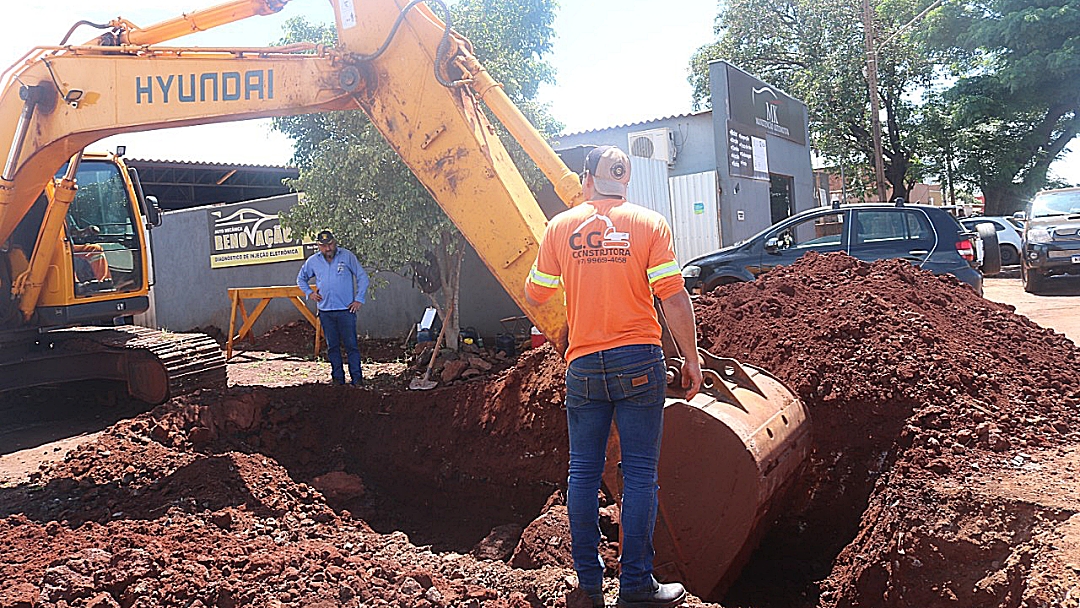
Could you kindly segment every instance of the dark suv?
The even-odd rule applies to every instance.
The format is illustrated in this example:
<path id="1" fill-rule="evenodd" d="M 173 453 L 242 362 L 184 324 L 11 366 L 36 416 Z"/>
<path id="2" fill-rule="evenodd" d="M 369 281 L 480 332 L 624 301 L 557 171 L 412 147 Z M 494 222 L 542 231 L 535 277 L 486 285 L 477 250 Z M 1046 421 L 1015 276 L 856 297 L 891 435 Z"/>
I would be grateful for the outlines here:
<path id="1" fill-rule="evenodd" d="M 952 215 L 938 207 L 919 205 L 857 204 L 810 209 L 785 219 L 747 240 L 691 260 L 681 271 L 690 294 L 707 292 L 722 284 L 749 280 L 777 266 L 790 265 L 807 252 L 843 252 L 865 261 L 899 257 L 937 274 L 948 273 L 969 284 L 981 295 L 983 276 L 976 268 L 974 235 L 966 231 Z"/>
<path id="2" fill-rule="evenodd" d="M 1025 290 L 1031 293 L 1037 293 L 1042 290 L 1048 277 L 1063 274 L 1080 274 L 1080 187 L 1039 192 L 1024 211 L 1016 215 L 1024 221 L 1021 271 Z"/>

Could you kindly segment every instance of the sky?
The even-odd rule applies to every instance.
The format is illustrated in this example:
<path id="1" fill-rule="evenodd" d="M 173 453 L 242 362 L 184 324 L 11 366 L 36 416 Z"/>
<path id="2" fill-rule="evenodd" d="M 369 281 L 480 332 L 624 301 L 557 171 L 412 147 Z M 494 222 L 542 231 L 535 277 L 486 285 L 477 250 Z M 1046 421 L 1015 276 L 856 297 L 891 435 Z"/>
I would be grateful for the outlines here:
<path id="1" fill-rule="evenodd" d="M 696 49 L 714 40 L 713 28 L 718 0 L 561 0 L 555 24 L 556 36 L 549 60 L 556 69 L 557 84 L 540 89 L 541 100 L 550 103 L 553 115 L 565 125 L 566 133 L 639 122 L 692 112 L 691 88 L 687 79 L 690 56 Z M 57 45 L 75 21 L 82 19 L 101 24 L 119 16 L 143 27 L 189 12 L 220 4 L 222 0 L 6 0 L 4 19 L 23 26 L 9 28 L 0 39 L 0 68 L 5 69 L 36 45 Z M 91 150 L 114 149 L 116 145 L 126 145 L 129 158 L 279 165 L 288 164 L 292 154 L 290 139 L 271 130 L 269 120 L 254 120 L 113 136 L 90 146 Z M 252 18 L 178 39 L 168 45 L 211 46 L 264 46 L 281 37 L 283 22 L 298 15 L 317 23 L 333 23 L 333 13 L 327 0 L 292 0 L 276 15 Z M 1053 174 L 1080 184 L 1080 140 L 1071 142 L 1074 151 L 1051 167 Z M 70 41 L 86 42 L 99 32 L 85 26 L 77 30 Z M 582 100 L 588 91 L 605 93 L 605 103 L 589 103 Z"/>

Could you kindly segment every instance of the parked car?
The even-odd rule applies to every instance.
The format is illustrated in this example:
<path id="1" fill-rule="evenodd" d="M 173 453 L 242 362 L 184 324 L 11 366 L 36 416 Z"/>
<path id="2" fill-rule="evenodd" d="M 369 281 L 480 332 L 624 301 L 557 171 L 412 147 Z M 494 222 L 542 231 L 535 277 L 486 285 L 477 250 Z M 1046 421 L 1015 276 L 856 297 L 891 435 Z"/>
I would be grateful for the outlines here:
<path id="1" fill-rule="evenodd" d="M 961 224 L 970 231 L 976 231 L 977 224 L 991 224 L 996 232 L 1002 265 L 1007 266 L 1019 264 L 1022 247 L 1021 231 L 1011 222 L 1012 218 L 997 216 L 978 216 L 960 219 Z"/>
<path id="2" fill-rule="evenodd" d="M 1040 191 L 1028 205 L 1026 210 L 1017 214 L 1017 218 L 1024 221 L 1021 272 L 1025 290 L 1031 293 L 1038 293 L 1043 289 L 1048 278 L 1055 275 L 1080 274 L 1080 187 Z"/>
<path id="3" fill-rule="evenodd" d="M 781 221 L 747 240 L 691 260 L 683 268 L 682 272 L 687 290 L 692 294 L 707 292 L 722 284 L 751 280 L 773 268 L 790 264 L 809 251 L 824 253 L 841 251 L 864 261 L 892 258 L 903 259 L 937 274 L 948 273 L 969 284 L 981 295 L 983 276 L 976 268 L 975 246 L 976 234 L 966 231 L 954 217 L 939 207 L 920 205 L 857 204 L 807 210 Z"/>

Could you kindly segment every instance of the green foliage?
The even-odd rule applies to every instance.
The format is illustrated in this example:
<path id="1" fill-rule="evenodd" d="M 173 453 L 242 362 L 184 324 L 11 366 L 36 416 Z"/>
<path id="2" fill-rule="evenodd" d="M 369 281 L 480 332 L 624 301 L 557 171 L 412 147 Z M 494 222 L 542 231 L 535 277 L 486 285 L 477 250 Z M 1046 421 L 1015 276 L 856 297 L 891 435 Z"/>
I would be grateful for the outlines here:
<path id="1" fill-rule="evenodd" d="M 426 251 L 436 254 L 444 287 L 442 301 L 432 300 L 443 309 L 455 300 L 462 238 L 444 212 L 361 111 L 343 111 L 275 119 L 275 127 L 295 140 L 295 160 L 301 175 L 290 185 L 305 196 L 284 220 L 292 228 L 309 234 L 326 227 L 335 231 L 344 246 L 355 252 L 367 269 L 401 272 L 414 263 L 424 264 Z M 540 84 L 553 82 L 553 70 L 543 59 L 550 51 L 555 4 L 554 0 L 458 0 L 451 8 L 453 28 L 471 40 L 477 57 L 542 133 L 552 136 L 562 127 L 551 118 L 547 108 L 532 101 Z M 316 25 L 299 18 L 288 21 L 282 44 L 311 41 L 327 45 L 336 43 L 333 25 Z M 500 137 L 534 191 L 539 190 L 543 177 L 513 139 L 498 125 Z"/>
<path id="2" fill-rule="evenodd" d="M 1080 0 L 991 0 L 951 9 L 935 26 L 944 34 L 936 37 L 938 48 L 954 54 L 959 60 L 949 65 L 950 73 L 957 80 L 945 96 L 950 120 L 957 137 L 959 171 L 986 195 L 987 213 L 1002 214 L 1017 210 L 1038 190 L 1048 185 L 1047 169 L 1080 130 Z"/>
<path id="3" fill-rule="evenodd" d="M 293 160 L 299 167 L 306 168 L 315 158 L 319 143 L 333 137 L 335 121 L 341 116 L 347 116 L 347 112 L 339 113 L 321 113 L 275 118 L 274 127 L 290 137 L 294 143 L 294 155 Z M 312 24 L 302 17 L 295 17 L 286 21 L 284 27 L 284 37 L 275 44 L 284 45 L 306 42 L 312 42 L 330 47 L 334 46 L 337 40 L 336 31 L 333 24 Z"/>
<path id="4" fill-rule="evenodd" d="M 996 209 L 1004 213 L 1045 184 L 1047 168 L 1076 134 L 1080 96 L 1080 0 L 1010 0 L 948 1 L 916 21 L 928 0 L 873 0 L 880 97 L 884 113 L 882 146 L 887 178 L 897 195 L 906 191 L 906 184 L 934 175 L 949 183 L 978 185 L 994 207 L 1002 196 L 1013 201 Z M 722 58 L 804 100 L 809 106 L 813 147 L 833 162 L 859 165 L 863 175 L 869 172 L 873 158 L 861 0 L 730 0 L 723 4 L 715 25 L 716 41 L 699 49 L 690 60 L 695 107 L 709 106 L 708 62 Z"/>
<path id="5" fill-rule="evenodd" d="M 709 101 L 708 62 L 723 59 L 805 101 L 810 109 L 810 126 L 815 147 L 834 158 L 848 159 L 853 157 L 851 149 L 868 131 L 868 127 L 854 133 L 850 125 L 860 125 L 867 120 L 869 99 L 862 73 L 865 57 L 858 1 L 829 0 L 821 2 L 794 0 L 732 0 L 717 18 L 716 29 L 719 40 L 698 50 L 691 62 L 695 104 L 702 105 Z"/>
<path id="6" fill-rule="evenodd" d="M 555 3 L 549 0 L 458 0 L 451 8 L 454 28 L 463 34 L 472 42 L 476 56 L 495 78 L 502 83 L 506 92 L 517 104 L 534 99 L 541 83 L 554 83 L 554 69 L 542 59 L 552 50 L 551 40 L 554 35 Z"/>
<path id="7" fill-rule="evenodd" d="M 873 154 L 869 91 L 864 73 L 867 58 L 860 0 L 730 0 L 721 11 L 716 22 L 717 41 L 698 50 L 691 59 L 691 78 L 696 106 L 709 103 L 708 62 L 722 58 L 808 103 L 811 135 L 814 148 L 833 162 L 866 167 L 872 166 Z M 897 36 L 878 54 L 879 95 L 886 117 L 883 121 L 883 152 L 887 175 L 897 195 L 907 194 L 905 180 L 912 181 L 918 165 L 911 162 L 919 145 L 917 108 L 913 101 L 931 80 L 933 67 L 908 39 Z M 921 9 L 913 0 L 892 0 L 878 4 L 875 17 L 877 40 L 885 40 Z"/>
<path id="8" fill-rule="evenodd" d="M 425 251 L 449 244 L 442 242 L 443 234 L 454 231 L 452 225 L 438 206 L 365 116 L 359 112 L 340 112 L 320 116 L 319 135 L 327 135 L 319 141 L 313 142 L 294 186 L 305 194 L 302 200 L 288 215 L 287 223 L 311 234 L 321 228 L 330 227 L 344 246 L 355 252 L 370 271 L 398 271 L 413 261 L 422 260 Z"/>
<path id="9" fill-rule="evenodd" d="M 553 27 L 557 3 L 553 0 L 457 0 L 451 7 L 454 29 L 467 37 L 473 45 L 474 54 L 497 81 L 503 84 L 504 90 L 537 130 L 551 141 L 563 127 L 550 113 L 548 106 L 534 101 L 541 84 L 554 84 L 556 71 L 543 58 L 552 51 L 551 41 L 555 34 Z M 499 136 L 511 157 L 534 193 L 538 192 L 547 180 L 521 147 L 491 114 L 486 115 L 497 127 Z"/>

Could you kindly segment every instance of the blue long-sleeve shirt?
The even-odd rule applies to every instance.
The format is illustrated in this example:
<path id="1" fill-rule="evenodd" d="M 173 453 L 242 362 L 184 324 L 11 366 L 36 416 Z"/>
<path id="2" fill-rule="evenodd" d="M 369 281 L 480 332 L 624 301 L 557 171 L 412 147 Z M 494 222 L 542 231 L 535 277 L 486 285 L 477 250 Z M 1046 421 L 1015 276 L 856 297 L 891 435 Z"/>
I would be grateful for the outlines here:
<path id="1" fill-rule="evenodd" d="M 366 293 L 369 283 L 369 277 L 352 252 L 339 247 L 333 259 L 329 260 L 320 252 L 309 257 L 302 266 L 297 276 L 297 286 L 310 298 L 313 291 L 308 283 L 314 276 L 317 289 L 323 299 L 317 303 L 317 308 L 321 311 L 345 310 L 354 301 L 366 304 Z"/>

